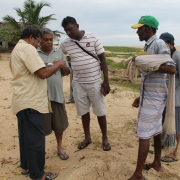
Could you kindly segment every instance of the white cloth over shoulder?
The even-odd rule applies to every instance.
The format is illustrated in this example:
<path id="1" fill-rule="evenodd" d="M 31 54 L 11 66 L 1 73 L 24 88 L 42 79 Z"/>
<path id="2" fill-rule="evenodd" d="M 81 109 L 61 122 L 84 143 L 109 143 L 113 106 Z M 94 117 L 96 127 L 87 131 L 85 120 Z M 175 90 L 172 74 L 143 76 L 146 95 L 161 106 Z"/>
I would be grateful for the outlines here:
<path id="1" fill-rule="evenodd" d="M 135 62 L 136 67 L 140 68 L 146 71 L 155 71 L 159 69 L 160 65 L 161 65 L 168 62 L 174 62 L 168 54 L 167 55 L 165 54 L 155 54 L 153 55 L 144 55 L 138 56 L 136 57 Z"/>

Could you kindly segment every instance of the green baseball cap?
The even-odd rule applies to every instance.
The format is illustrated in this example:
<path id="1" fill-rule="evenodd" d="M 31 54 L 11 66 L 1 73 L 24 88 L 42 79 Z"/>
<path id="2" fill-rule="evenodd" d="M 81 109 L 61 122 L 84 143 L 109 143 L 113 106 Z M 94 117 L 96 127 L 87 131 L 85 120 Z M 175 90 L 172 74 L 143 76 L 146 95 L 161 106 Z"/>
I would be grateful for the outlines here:
<path id="1" fill-rule="evenodd" d="M 147 15 L 148 16 L 142 16 L 138 22 L 138 23 L 131 26 L 133 29 L 136 29 L 144 25 L 146 25 L 152 27 L 156 29 L 158 28 L 159 23 L 155 17 Z"/>

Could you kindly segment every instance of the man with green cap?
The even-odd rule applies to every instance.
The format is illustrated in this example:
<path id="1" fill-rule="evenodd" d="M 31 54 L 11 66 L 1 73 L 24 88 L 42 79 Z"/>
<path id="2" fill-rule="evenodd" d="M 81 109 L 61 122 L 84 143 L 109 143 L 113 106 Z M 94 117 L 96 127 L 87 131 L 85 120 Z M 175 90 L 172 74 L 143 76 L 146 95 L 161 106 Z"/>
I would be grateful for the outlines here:
<path id="1" fill-rule="evenodd" d="M 161 154 L 161 142 L 162 120 L 162 113 L 166 104 L 167 92 L 166 77 L 166 73 L 175 74 L 175 66 L 169 62 L 165 64 L 161 65 L 157 71 L 151 72 L 141 70 L 142 76 L 142 84 L 140 93 L 140 97 L 136 98 L 133 103 L 133 107 L 139 107 L 139 110 L 137 122 L 137 135 L 139 139 L 139 147 L 137 164 L 135 172 L 129 180 L 143 180 L 145 179 L 142 174 L 142 169 L 148 170 L 152 168 L 159 172 L 162 171 L 161 160 L 160 162 Z M 170 56 L 170 51 L 168 46 L 164 41 L 157 38 L 156 33 L 159 23 L 155 17 L 147 15 L 149 16 L 142 16 L 137 24 L 130 27 L 137 29 L 137 33 L 140 41 L 146 41 L 144 49 L 149 55 L 154 54 L 169 54 Z M 154 161 L 150 164 L 145 164 L 145 163 L 149 149 L 149 142 L 151 137 L 154 137 L 154 148 L 155 152 Z M 136 61 L 136 57 L 134 57 L 132 61 Z"/>
<path id="2" fill-rule="evenodd" d="M 176 64 L 175 82 L 175 112 L 176 130 L 176 142 L 177 140 L 176 148 L 170 154 L 166 155 L 160 159 L 162 160 L 160 161 L 167 162 L 173 162 L 178 161 L 177 154 L 178 147 L 180 140 L 180 52 L 176 50 L 176 48 L 174 46 L 174 39 L 173 35 L 167 32 L 163 33 L 162 33 L 159 38 L 165 41 L 166 43 L 169 47 L 171 52 L 171 56 L 174 61 Z"/>

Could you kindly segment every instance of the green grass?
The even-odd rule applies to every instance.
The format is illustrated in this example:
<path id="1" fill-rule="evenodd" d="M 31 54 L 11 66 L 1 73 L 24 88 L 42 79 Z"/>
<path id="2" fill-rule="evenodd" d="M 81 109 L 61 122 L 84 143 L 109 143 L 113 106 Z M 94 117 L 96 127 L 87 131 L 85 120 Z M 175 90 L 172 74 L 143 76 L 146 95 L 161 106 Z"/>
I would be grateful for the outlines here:
<path id="1" fill-rule="evenodd" d="M 111 77 L 109 78 L 110 84 L 112 84 L 117 85 L 128 89 L 131 90 L 138 92 L 139 92 L 140 88 L 140 84 L 138 83 L 133 83 L 129 81 L 125 80 L 121 80 L 120 78 L 116 77 Z"/>
<path id="2" fill-rule="evenodd" d="M 117 55 L 113 53 L 109 53 L 105 52 L 105 56 L 108 57 L 117 57 Z"/>
<path id="3" fill-rule="evenodd" d="M 130 58 L 128 57 L 135 55 L 131 52 L 139 52 L 143 50 L 142 48 L 131 47 L 119 46 L 106 46 L 104 47 L 106 51 L 111 51 L 108 53 L 106 52 L 105 54 L 108 67 L 108 69 L 125 69 L 124 65 L 123 64 L 124 61 L 122 61 L 118 63 L 114 62 L 111 58 L 112 57 L 117 57 L 125 59 Z M 109 80 L 110 84 L 120 86 L 128 90 L 133 90 L 131 91 L 139 92 L 140 88 L 140 83 L 132 83 L 131 81 L 127 80 L 120 79 L 119 77 L 109 77 Z M 128 53 L 129 51 L 129 54 L 123 55 L 119 55 L 112 53 L 114 52 L 123 52 Z"/>
<path id="4" fill-rule="evenodd" d="M 116 63 L 112 60 L 107 58 L 106 61 L 107 61 L 108 69 L 125 69 L 124 65 L 123 64 L 124 61 L 122 61 L 118 63 Z"/>
<path id="5" fill-rule="evenodd" d="M 124 55 L 118 56 L 121 58 L 127 59 L 131 56 L 134 56 L 134 54 L 126 54 L 128 55 Z"/>
<path id="6" fill-rule="evenodd" d="M 132 47 L 120 46 L 104 46 L 104 48 L 106 51 L 117 52 L 138 52 L 144 50 L 141 48 Z"/>

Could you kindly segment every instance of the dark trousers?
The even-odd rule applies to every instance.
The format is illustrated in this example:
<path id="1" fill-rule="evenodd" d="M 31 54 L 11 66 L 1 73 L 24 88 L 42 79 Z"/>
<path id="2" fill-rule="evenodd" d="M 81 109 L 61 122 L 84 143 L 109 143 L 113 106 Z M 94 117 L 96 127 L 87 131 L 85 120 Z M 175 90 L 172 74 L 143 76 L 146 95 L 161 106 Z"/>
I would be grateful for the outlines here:
<path id="1" fill-rule="evenodd" d="M 18 128 L 19 136 L 20 156 L 20 167 L 24 169 L 29 169 L 30 173 L 30 178 L 33 179 L 38 179 L 42 177 L 44 173 L 45 157 L 45 138 L 44 131 L 42 123 L 42 114 L 37 111 L 33 109 L 24 109 L 17 113 L 16 115 L 18 119 Z"/>

